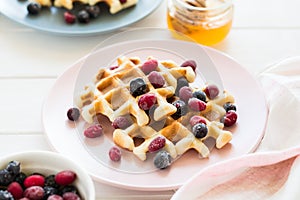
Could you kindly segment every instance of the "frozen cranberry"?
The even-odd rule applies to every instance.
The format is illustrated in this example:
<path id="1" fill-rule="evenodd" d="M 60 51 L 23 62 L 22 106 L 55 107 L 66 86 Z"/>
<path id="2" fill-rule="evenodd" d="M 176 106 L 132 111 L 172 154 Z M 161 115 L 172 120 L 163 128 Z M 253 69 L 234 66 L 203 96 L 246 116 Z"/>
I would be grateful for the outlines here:
<path id="1" fill-rule="evenodd" d="M 67 112 L 67 116 L 69 120 L 74 121 L 78 120 L 80 116 L 80 111 L 79 109 L 74 107 L 75 108 L 70 108 Z"/>
<path id="2" fill-rule="evenodd" d="M 127 2 L 127 0 L 119 0 L 121 4 L 123 4 Z"/>
<path id="3" fill-rule="evenodd" d="M 24 181 L 24 183 L 23 183 L 25 188 L 27 188 L 33 186 L 37 186 L 44 187 L 45 182 L 45 178 L 43 176 L 36 174 L 32 175 L 31 175 L 27 177 Z"/>
<path id="4" fill-rule="evenodd" d="M 238 117 L 236 112 L 232 110 L 229 110 L 221 120 L 222 123 L 224 123 L 224 126 L 229 127 L 235 124 L 237 120 L 237 116 Z"/>
<path id="5" fill-rule="evenodd" d="M 76 16 L 70 12 L 69 11 L 65 11 L 67 12 L 64 12 L 64 19 L 66 23 L 71 24 L 75 23 L 76 19 Z"/>
<path id="6" fill-rule="evenodd" d="M 60 185 L 66 185 L 70 184 L 74 182 L 76 178 L 76 173 L 70 170 L 65 170 L 60 172 L 55 175 L 55 182 Z"/>
<path id="7" fill-rule="evenodd" d="M 139 98 L 138 103 L 139 107 L 143 110 L 148 110 L 155 104 L 157 99 L 156 98 L 155 94 L 151 93 L 148 93 L 143 95 Z"/>
<path id="8" fill-rule="evenodd" d="M 7 187 L 7 191 L 11 193 L 13 195 L 14 199 L 19 199 L 23 197 L 23 189 L 21 185 L 17 182 L 13 182 Z"/>
<path id="9" fill-rule="evenodd" d="M 31 200 L 39 200 L 43 199 L 44 195 L 44 191 L 42 187 L 38 186 L 32 186 L 30 187 L 25 190 L 23 195 L 25 196 L 23 197 L 29 198 Z"/>
<path id="10" fill-rule="evenodd" d="M 141 66 L 141 70 L 146 74 L 148 74 L 153 71 L 157 68 L 158 64 L 157 60 L 152 59 L 150 60 L 149 60 L 142 64 L 144 65 Z"/>
<path id="11" fill-rule="evenodd" d="M 206 109 L 206 103 L 196 98 L 191 98 L 190 100 L 189 98 L 188 105 L 189 106 L 191 110 L 198 111 L 202 111 Z"/>
<path id="12" fill-rule="evenodd" d="M 199 123 L 203 123 L 206 124 L 206 120 L 202 117 L 198 115 L 194 115 L 196 116 L 191 117 L 189 122 L 192 127 L 197 124 Z"/>
<path id="13" fill-rule="evenodd" d="M 60 196 L 56 194 L 52 194 L 54 195 L 50 195 L 47 199 L 48 200 L 63 200 L 63 197 Z"/>
<path id="14" fill-rule="evenodd" d="M 217 86 L 212 84 L 208 85 L 207 85 L 205 89 L 204 90 L 204 91 L 209 99 L 213 99 L 219 95 L 219 90 Z"/>
<path id="15" fill-rule="evenodd" d="M 161 74 L 156 71 L 153 71 L 149 73 L 148 78 L 148 79 L 153 86 L 155 88 L 159 88 L 163 87 L 165 83 L 165 79 L 164 78 Z"/>
<path id="16" fill-rule="evenodd" d="M 192 71 L 196 71 L 197 64 L 196 63 L 194 60 L 188 60 L 184 62 L 181 64 L 181 67 L 190 67 L 194 70 Z"/>
<path id="17" fill-rule="evenodd" d="M 71 192 L 67 192 L 63 194 L 63 200 L 80 200 L 80 197 L 75 193 Z"/>
<path id="18" fill-rule="evenodd" d="M 94 125 L 93 125 L 84 130 L 84 136 L 88 138 L 95 138 L 101 136 L 103 133 L 103 129 L 101 125 L 100 124 L 96 124 Z"/>
<path id="19" fill-rule="evenodd" d="M 164 147 L 166 142 L 166 139 L 164 137 L 160 136 L 158 137 L 157 137 L 153 140 L 151 142 L 148 147 L 149 152 L 154 152 Z"/>
<path id="20" fill-rule="evenodd" d="M 118 117 L 113 121 L 112 126 L 116 129 L 120 128 L 121 129 L 125 129 L 131 125 L 131 123 L 127 118 L 123 116 L 120 116 Z"/>
<path id="21" fill-rule="evenodd" d="M 183 86 L 179 91 L 179 98 L 184 101 L 187 102 L 188 102 L 188 101 L 193 95 L 192 89 L 191 88 L 187 86 Z"/>
<path id="22" fill-rule="evenodd" d="M 109 151 L 109 156 L 112 161 L 119 161 L 121 158 L 121 153 L 120 149 L 116 147 L 112 147 Z"/>

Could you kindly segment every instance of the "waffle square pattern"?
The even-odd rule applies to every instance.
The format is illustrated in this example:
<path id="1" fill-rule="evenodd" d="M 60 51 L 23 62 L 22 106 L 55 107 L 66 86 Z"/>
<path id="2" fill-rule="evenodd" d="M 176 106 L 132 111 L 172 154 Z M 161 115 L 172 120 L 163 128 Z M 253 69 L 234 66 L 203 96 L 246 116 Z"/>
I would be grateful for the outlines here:
<path id="1" fill-rule="evenodd" d="M 96 119 L 98 114 L 104 115 L 111 121 L 114 128 L 113 135 L 113 140 L 116 145 L 122 148 L 130 151 L 142 161 L 147 160 L 147 153 L 157 152 L 163 150 L 169 154 L 172 159 L 178 158 L 178 157 L 191 149 L 197 150 L 201 158 L 209 157 L 211 148 L 206 143 L 207 140 L 213 139 L 215 147 L 219 149 L 231 141 L 232 137 L 232 133 L 224 128 L 224 126 L 230 126 L 234 124 L 236 120 L 236 108 L 234 104 L 234 97 L 226 91 L 220 92 L 215 85 L 205 85 L 201 87 L 192 87 L 192 83 L 196 80 L 195 63 L 190 62 L 190 65 L 179 65 L 171 60 L 166 60 L 160 61 L 150 56 L 145 61 L 141 61 L 139 57 L 124 57 L 117 58 L 117 65 L 109 68 L 101 68 L 92 83 L 86 85 L 82 92 L 77 96 L 76 103 L 81 110 L 81 115 L 86 122 L 91 124 L 96 123 Z"/>

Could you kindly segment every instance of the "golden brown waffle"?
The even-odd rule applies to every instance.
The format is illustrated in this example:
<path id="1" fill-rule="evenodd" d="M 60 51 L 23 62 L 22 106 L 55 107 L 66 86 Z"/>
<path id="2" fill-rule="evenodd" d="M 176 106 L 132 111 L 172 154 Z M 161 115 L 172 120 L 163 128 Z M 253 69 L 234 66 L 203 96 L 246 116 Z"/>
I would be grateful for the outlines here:
<path id="1" fill-rule="evenodd" d="M 96 114 L 102 114 L 108 117 L 112 123 L 118 116 L 130 116 L 132 124 L 125 129 L 115 129 L 113 133 L 113 140 L 118 146 L 131 151 L 141 160 L 145 160 L 149 151 L 149 144 L 158 137 L 165 137 L 165 145 L 163 148 L 170 153 L 171 157 L 175 158 L 191 149 L 195 149 L 203 157 L 208 157 L 210 153 L 209 147 L 205 144 L 205 140 L 212 137 L 216 142 L 216 147 L 221 148 L 231 141 L 232 135 L 229 131 L 223 130 L 224 124 L 219 121 L 226 113 L 223 105 L 228 102 L 233 103 L 235 98 L 226 91 L 211 100 L 209 98 L 204 111 L 190 111 L 176 120 L 171 116 L 176 112 L 177 108 L 168 101 L 172 98 L 179 98 L 174 96 L 177 85 L 177 80 L 181 77 L 185 77 L 190 84 L 195 81 L 195 73 L 191 67 L 181 67 L 171 61 L 160 61 L 156 71 L 164 77 L 165 81 L 165 85 L 160 88 L 154 88 L 147 78 L 141 68 L 142 63 L 139 58 L 132 58 L 122 57 L 118 59 L 118 67 L 114 69 L 107 69 L 101 68 L 95 78 L 94 83 L 86 86 L 84 91 L 80 94 L 77 100 L 77 105 L 81 110 L 81 114 L 85 121 L 93 124 Z M 156 106 L 153 112 L 153 116 L 141 109 L 138 104 L 139 96 L 135 97 L 131 95 L 129 88 L 130 81 L 136 78 L 143 78 L 147 85 L 148 89 L 147 93 L 155 94 L 157 98 Z M 189 122 L 191 117 L 196 115 L 202 116 L 205 120 L 207 126 L 208 132 L 206 136 L 202 138 L 196 138 Z M 137 145 L 134 143 L 136 138 L 142 139 L 141 144 Z M 158 128 L 152 125 L 161 122 Z"/>

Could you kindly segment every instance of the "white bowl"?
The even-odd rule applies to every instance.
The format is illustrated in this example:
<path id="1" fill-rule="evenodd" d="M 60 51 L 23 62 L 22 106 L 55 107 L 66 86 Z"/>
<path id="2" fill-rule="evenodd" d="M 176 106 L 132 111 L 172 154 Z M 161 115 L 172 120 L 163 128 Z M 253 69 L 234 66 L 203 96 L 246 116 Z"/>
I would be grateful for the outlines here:
<path id="1" fill-rule="evenodd" d="M 15 160 L 20 162 L 21 170 L 26 173 L 30 173 L 37 172 L 46 175 L 54 174 L 60 171 L 66 170 L 70 170 L 76 173 L 77 177 L 74 184 L 78 189 L 81 196 L 83 200 L 95 200 L 95 188 L 92 179 L 86 171 L 80 166 L 72 160 L 58 153 L 47 151 L 28 151 L 24 152 L 20 152 L 11 154 L 0 158 L 0 169 L 5 168 L 10 161 Z"/>

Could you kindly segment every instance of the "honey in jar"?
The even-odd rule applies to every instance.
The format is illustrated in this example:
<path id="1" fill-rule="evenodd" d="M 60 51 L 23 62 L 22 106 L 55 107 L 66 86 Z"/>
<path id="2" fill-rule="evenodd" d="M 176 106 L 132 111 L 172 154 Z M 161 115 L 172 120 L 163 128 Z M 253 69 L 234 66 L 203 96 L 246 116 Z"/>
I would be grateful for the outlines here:
<path id="1" fill-rule="evenodd" d="M 201 44 L 208 45 L 213 45 L 218 43 L 224 39 L 230 31 L 232 23 L 233 13 L 233 6 L 231 0 L 168 0 L 168 5 L 167 20 L 168 28 L 175 31 L 174 37 L 180 38 L 180 34 L 182 34 Z"/>

